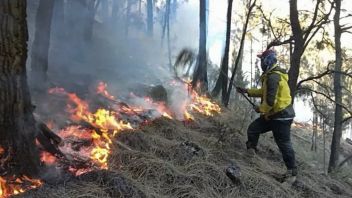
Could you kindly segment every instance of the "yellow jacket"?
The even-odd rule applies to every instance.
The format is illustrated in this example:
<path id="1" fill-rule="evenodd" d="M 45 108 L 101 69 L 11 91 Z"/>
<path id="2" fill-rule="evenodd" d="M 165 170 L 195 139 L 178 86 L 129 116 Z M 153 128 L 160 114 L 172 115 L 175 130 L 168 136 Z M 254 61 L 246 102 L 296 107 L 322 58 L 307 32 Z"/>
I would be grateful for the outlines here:
<path id="1" fill-rule="evenodd" d="M 248 95 L 251 97 L 261 97 L 261 103 L 259 107 L 259 111 L 264 115 L 273 119 L 276 118 L 294 118 L 295 114 L 291 104 L 292 100 L 290 93 L 290 89 L 288 85 L 288 76 L 286 72 L 282 69 L 276 66 L 273 67 L 273 68 L 263 74 L 260 79 L 262 83 L 262 88 L 258 89 L 248 89 Z"/>

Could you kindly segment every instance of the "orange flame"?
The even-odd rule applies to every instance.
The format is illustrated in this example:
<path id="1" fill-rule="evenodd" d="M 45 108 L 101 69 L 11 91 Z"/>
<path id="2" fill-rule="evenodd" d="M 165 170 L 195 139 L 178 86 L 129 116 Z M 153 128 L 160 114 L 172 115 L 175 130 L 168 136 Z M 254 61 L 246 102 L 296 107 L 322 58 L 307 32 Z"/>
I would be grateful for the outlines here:
<path id="1" fill-rule="evenodd" d="M 207 97 L 203 96 L 199 96 L 199 95 L 197 92 L 193 91 L 192 94 L 192 99 L 193 103 L 188 106 L 193 110 L 196 111 L 201 114 L 208 116 L 214 116 L 214 113 L 220 113 L 221 111 L 221 109 L 219 105 L 213 102 Z"/>
<path id="2" fill-rule="evenodd" d="M 100 109 L 96 110 L 96 112 L 91 112 L 87 101 L 83 100 L 73 93 L 69 93 L 61 88 L 55 88 L 48 91 L 49 93 L 62 94 L 68 97 L 67 113 L 68 111 L 72 120 L 77 122 L 82 121 L 89 123 L 92 127 L 84 128 L 77 126 L 70 126 L 62 130 L 58 133 L 60 137 L 64 139 L 70 137 L 81 139 L 91 140 L 92 144 L 83 148 L 79 151 L 74 150 L 70 147 L 69 143 L 61 148 L 62 152 L 72 153 L 80 155 L 86 159 L 91 159 L 94 165 L 101 169 L 108 169 L 107 159 L 110 154 L 111 146 L 113 137 L 121 131 L 124 130 L 132 130 L 133 128 L 130 122 L 121 120 L 122 114 L 130 116 L 136 116 L 141 115 L 149 110 L 153 110 L 157 112 L 159 117 L 165 117 L 169 119 L 173 119 L 174 114 L 164 102 L 154 102 L 150 97 L 139 98 L 133 94 L 130 95 L 139 100 L 138 104 L 142 106 L 117 105 L 114 110 Z M 194 116 L 190 112 L 196 112 L 208 116 L 212 116 L 221 111 L 221 108 L 207 97 L 201 96 L 194 91 L 190 90 L 188 85 L 184 86 L 185 91 L 190 94 L 186 101 L 182 104 L 181 113 L 183 110 L 183 120 L 190 121 L 194 120 Z M 107 84 L 100 81 L 95 92 L 109 99 L 116 99 L 107 90 Z M 71 168 L 71 171 L 77 175 L 91 170 L 91 168 L 87 168 L 78 170 Z M 49 163 L 54 163 L 54 159 L 48 159 L 49 155 L 43 154 L 42 160 Z M 140 124 L 148 122 L 147 118 Z M 172 85 L 176 84 L 172 81 Z"/>
<path id="3" fill-rule="evenodd" d="M 71 136 L 83 139 L 93 139 L 93 147 L 86 150 L 80 154 L 86 157 L 87 153 L 89 153 L 89 156 L 97 166 L 102 169 L 108 169 L 107 161 L 110 151 L 110 145 L 112 142 L 111 138 L 116 135 L 119 131 L 129 129 L 133 129 L 130 123 L 122 121 L 117 119 L 117 112 L 111 111 L 104 109 L 98 109 L 95 113 L 89 112 L 89 106 L 87 102 L 79 98 L 76 94 L 68 93 L 62 89 L 55 88 L 54 90 L 49 91 L 49 93 L 57 93 L 64 94 L 68 97 L 69 103 L 67 107 L 68 112 L 71 113 L 71 120 L 78 121 L 82 120 L 87 122 L 98 129 L 102 133 L 98 135 L 97 131 L 92 130 L 94 129 L 83 130 L 78 127 L 72 126 L 67 128 L 60 131 L 59 134 L 61 138 L 65 138 Z M 106 90 L 106 83 L 99 83 L 97 90 L 97 92 L 108 98 L 113 99 L 113 98 Z M 66 147 L 65 150 L 69 152 L 73 152 Z"/>
<path id="4" fill-rule="evenodd" d="M 42 182 L 39 180 L 35 179 L 31 179 L 26 176 L 22 176 L 24 177 L 16 178 L 17 179 L 12 178 L 6 179 L 2 177 L 0 177 L 0 197 L 3 198 L 7 198 L 13 195 L 17 195 L 26 191 L 27 190 L 36 188 L 42 185 Z"/>
<path id="5" fill-rule="evenodd" d="M 42 152 L 40 157 L 41 161 L 48 165 L 51 165 L 55 163 L 56 161 L 56 157 L 51 154 L 48 152 L 44 152 L 46 151 Z"/>
<path id="6" fill-rule="evenodd" d="M 0 146 L 0 156 L 5 152 L 4 148 Z"/>
<path id="7" fill-rule="evenodd" d="M 110 99 L 115 99 L 115 97 L 109 94 L 109 92 L 107 90 L 107 84 L 103 82 L 99 82 L 96 90 L 97 93 L 102 95 Z"/>
<path id="8" fill-rule="evenodd" d="M 184 119 L 187 121 L 193 121 L 194 119 L 194 118 L 189 112 L 185 111 L 184 114 Z"/>

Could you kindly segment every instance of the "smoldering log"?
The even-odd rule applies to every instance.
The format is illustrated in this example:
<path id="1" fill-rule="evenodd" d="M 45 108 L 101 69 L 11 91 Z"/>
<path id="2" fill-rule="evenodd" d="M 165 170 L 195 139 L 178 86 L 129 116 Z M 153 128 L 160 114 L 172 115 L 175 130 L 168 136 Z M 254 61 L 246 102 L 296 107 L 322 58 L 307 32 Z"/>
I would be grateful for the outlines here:
<path id="1" fill-rule="evenodd" d="M 39 133 L 38 133 L 37 137 L 36 137 L 38 141 L 42 146 L 44 150 L 50 153 L 55 156 L 63 157 L 65 155 L 58 149 L 57 145 L 55 145 L 41 132 Z"/>
<path id="2" fill-rule="evenodd" d="M 47 127 L 47 125 L 41 122 L 40 121 L 37 125 L 38 127 L 45 136 L 49 139 L 53 141 L 56 145 L 60 145 L 62 142 L 62 141 L 61 137 L 60 137 L 53 132 L 52 130 Z"/>
<path id="3" fill-rule="evenodd" d="M 38 141 L 42 146 L 44 150 L 50 153 L 55 156 L 63 157 L 64 155 L 60 150 L 58 147 L 58 145 L 62 143 L 62 139 L 47 127 L 44 123 L 40 122 L 38 122 L 37 127 L 39 133 L 38 133 L 36 137 Z"/>

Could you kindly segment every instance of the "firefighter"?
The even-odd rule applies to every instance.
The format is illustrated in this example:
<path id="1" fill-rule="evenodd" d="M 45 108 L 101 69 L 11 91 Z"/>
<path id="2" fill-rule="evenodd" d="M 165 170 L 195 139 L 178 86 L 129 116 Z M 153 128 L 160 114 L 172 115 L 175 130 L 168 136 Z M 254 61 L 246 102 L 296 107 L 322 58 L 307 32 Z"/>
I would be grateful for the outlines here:
<path id="1" fill-rule="evenodd" d="M 274 139 L 281 153 L 287 169 L 286 173 L 283 175 L 286 181 L 295 181 L 297 174 L 297 169 L 295 161 L 295 154 L 292 145 L 290 135 L 290 130 L 295 114 L 292 104 L 292 100 L 288 83 L 288 76 L 285 70 L 279 67 L 277 64 L 276 51 L 269 49 L 258 55 L 261 60 L 261 68 L 263 72 L 260 78 L 262 85 L 261 89 L 248 89 L 237 87 L 237 91 L 243 94 L 247 94 L 251 97 L 261 97 L 261 103 L 259 106 L 255 106 L 254 109 L 257 113 L 260 113 L 260 117 L 253 121 L 249 126 L 247 132 L 248 141 L 246 143 L 248 154 L 253 157 L 256 154 L 258 141 L 260 134 L 265 133 L 269 131 L 273 132 Z"/>

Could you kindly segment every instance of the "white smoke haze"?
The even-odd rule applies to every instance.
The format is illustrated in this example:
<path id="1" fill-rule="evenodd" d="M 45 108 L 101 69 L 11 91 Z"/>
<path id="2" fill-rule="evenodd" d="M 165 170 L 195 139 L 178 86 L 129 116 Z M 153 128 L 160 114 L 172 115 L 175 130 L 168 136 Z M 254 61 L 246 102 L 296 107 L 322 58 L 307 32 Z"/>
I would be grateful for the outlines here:
<path id="1" fill-rule="evenodd" d="M 190 94 L 187 89 L 183 88 L 180 86 L 173 89 L 173 90 L 169 97 L 170 101 L 169 108 L 170 106 L 171 112 L 172 110 L 175 114 L 176 119 L 180 119 L 180 120 L 184 118 L 184 114 L 186 107 L 187 104 L 190 103 L 191 99 Z"/>
<path id="2" fill-rule="evenodd" d="M 51 86 L 61 86 L 72 92 L 85 93 L 84 89 L 93 86 L 99 81 L 107 82 L 109 90 L 120 95 L 128 95 L 130 90 L 141 84 L 146 85 L 163 85 L 174 78 L 173 70 L 169 64 L 167 41 L 167 36 L 162 42 L 162 22 L 164 15 L 165 7 L 159 3 L 154 10 L 154 34 L 151 38 L 147 34 L 147 24 L 146 1 L 142 3 L 140 15 L 138 2 L 132 4 L 128 31 L 126 35 L 126 3 L 121 5 L 121 1 L 108 1 L 109 11 L 104 13 L 100 4 L 94 19 L 92 40 L 85 40 L 85 24 L 88 20 L 87 11 L 79 2 L 66 0 L 63 20 L 57 2 L 55 6 L 51 27 L 51 36 L 49 53 L 48 80 Z M 170 35 L 171 63 L 173 64 L 175 57 L 180 50 L 185 47 L 196 49 L 198 45 L 198 11 L 193 8 L 197 7 L 194 1 L 189 2 L 179 1 L 176 9 L 176 13 L 172 13 L 170 24 Z M 28 71 L 31 71 L 30 59 L 31 47 L 34 37 L 35 21 L 39 0 L 28 0 L 29 52 Z M 117 2 L 120 7 L 117 17 L 112 16 L 113 6 Z M 29 75 L 30 82 L 36 81 Z"/>

